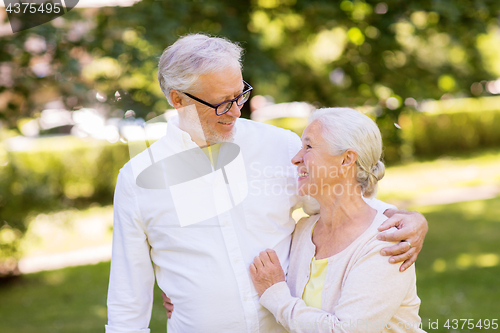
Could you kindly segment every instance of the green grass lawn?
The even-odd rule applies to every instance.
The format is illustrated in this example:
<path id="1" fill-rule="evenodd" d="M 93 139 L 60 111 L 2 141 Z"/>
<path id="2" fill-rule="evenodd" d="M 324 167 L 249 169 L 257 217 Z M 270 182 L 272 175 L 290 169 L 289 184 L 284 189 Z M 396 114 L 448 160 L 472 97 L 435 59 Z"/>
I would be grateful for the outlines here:
<path id="1" fill-rule="evenodd" d="M 107 322 L 106 302 L 110 264 L 107 262 L 94 265 L 67 268 L 59 270 L 28 274 L 0 285 L 0 333 L 67 333 L 104 332 L 104 326 Z M 162 306 L 161 295 L 159 288 L 155 286 L 155 296 L 153 313 L 150 327 L 153 332 L 166 332 L 166 314 Z"/>
<path id="2" fill-rule="evenodd" d="M 425 330 L 431 332 L 483 332 L 487 329 L 459 329 L 445 329 L 444 325 L 447 319 L 473 319 L 475 324 L 480 319 L 500 319 L 500 197 L 494 199 L 435 206 L 420 207 L 417 209 L 425 214 L 429 222 L 430 228 L 424 248 L 417 263 L 418 293 L 422 301 L 420 312 Z M 106 321 L 106 297 L 109 272 L 109 262 L 96 265 L 69 268 L 53 271 L 30 274 L 0 285 L 0 333 L 10 333 L 103 332 Z M 160 290 L 156 289 L 151 328 L 152 332 L 165 332 L 166 315 L 161 305 Z M 434 322 L 439 319 L 439 329 L 429 329 L 428 321 Z"/>
<path id="3" fill-rule="evenodd" d="M 453 330 L 443 329 L 443 325 L 447 319 L 474 319 L 475 324 L 480 319 L 496 319 L 500 323 L 500 196 L 493 199 L 423 207 L 416 208 L 423 213 L 428 220 L 430 228 L 422 251 L 417 262 L 417 283 L 418 293 L 422 301 L 420 313 L 425 331 L 429 320 L 434 321 L 439 320 L 440 330 L 429 329 L 430 332 L 453 332 Z M 461 332 L 481 332 L 486 330 L 477 328 L 472 330 L 460 329 L 454 331 Z"/>
<path id="4" fill-rule="evenodd" d="M 427 195 L 433 192 L 445 189 L 449 189 L 468 188 L 487 185 L 500 187 L 500 151 L 496 149 L 480 151 L 466 156 L 444 156 L 437 159 L 425 161 L 417 161 L 410 163 L 388 167 L 385 176 L 380 182 L 378 186 L 377 198 L 389 202 L 396 203 L 407 200 L 410 202 L 418 197 Z"/>

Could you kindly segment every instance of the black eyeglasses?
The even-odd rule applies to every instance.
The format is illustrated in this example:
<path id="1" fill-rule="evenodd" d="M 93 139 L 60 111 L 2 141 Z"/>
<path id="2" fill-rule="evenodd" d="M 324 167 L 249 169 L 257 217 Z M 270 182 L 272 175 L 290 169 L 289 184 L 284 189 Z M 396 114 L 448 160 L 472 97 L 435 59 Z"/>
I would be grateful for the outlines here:
<path id="1" fill-rule="evenodd" d="M 232 100 L 228 100 L 218 104 L 213 105 L 194 96 L 188 93 L 184 92 L 183 93 L 193 99 L 207 106 L 214 108 L 217 116 L 222 115 L 228 112 L 231 108 L 234 102 L 236 102 L 237 106 L 241 106 L 248 101 L 251 92 L 253 88 L 249 84 L 243 80 L 244 85 L 244 89 L 242 93 Z"/>

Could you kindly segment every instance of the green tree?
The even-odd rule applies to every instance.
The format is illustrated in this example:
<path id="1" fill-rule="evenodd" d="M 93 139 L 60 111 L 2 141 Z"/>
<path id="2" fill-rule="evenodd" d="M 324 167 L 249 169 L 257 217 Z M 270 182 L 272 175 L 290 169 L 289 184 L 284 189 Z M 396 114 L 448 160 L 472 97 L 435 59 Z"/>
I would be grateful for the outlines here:
<path id="1" fill-rule="evenodd" d="M 378 107 L 377 114 L 393 117 L 398 114 L 406 99 L 440 98 L 444 94 L 469 95 L 472 83 L 493 78 L 500 73 L 497 67 L 489 65 L 498 60 L 498 49 L 489 47 L 498 28 L 499 2 L 494 0 L 474 1 L 445 0 L 413 2 L 393 0 L 383 2 L 358 0 L 335 2 L 323 0 L 273 0 L 233 1 L 221 0 L 199 1 L 162 1 L 144 0 L 131 7 L 123 7 L 74 10 L 52 23 L 0 39 L 2 69 L 10 72 L 11 80 L 3 80 L 0 90 L 3 107 L 0 114 L 12 127 L 20 117 L 29 116 L 41 110 L 46 101 L 60 96 L 68 108 L 96 103 L 95 94 L 99 91 L 111 108 L 132 109 L 140 116 L 163 112 L 167 106 L 156 80 L 156 67 L 158 58 L 164 48 L 186 33 L 202 32 L 223 36 L 241 43 L 246 50 L 244 76 L 256 87 L 255 92 L 274 96 L 278 102 L 302 100 L 327 106 L 340 105 Z M 38 40 L 46 47 L 27 47 Z"/>

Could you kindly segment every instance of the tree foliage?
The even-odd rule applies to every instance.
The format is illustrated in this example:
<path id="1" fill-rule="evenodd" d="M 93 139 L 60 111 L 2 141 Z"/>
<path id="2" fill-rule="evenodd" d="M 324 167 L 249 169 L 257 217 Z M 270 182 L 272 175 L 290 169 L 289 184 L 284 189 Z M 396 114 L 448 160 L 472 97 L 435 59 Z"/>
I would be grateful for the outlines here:
<path id="1" fill-rule="evenodd" d="M 390 128 L 404 105 L 413 106 L 422 99 L 472 95 L 471 85 L 476 84 L 475 94 L 484 94 L 481 83 L 500 76 L 498 24 L 500 4 L 497 0 L 440 0 L 414 1 L 388 0 L 381 2 L 366 0 L 343 1 L 317 0 L 251 0 L 165 1 L 144 0 L 131 7 L 115 7 L 76 9 L 50 23 L 0 39 L 1 54 L 0 115 L 10 127 L 15 127 L 19 118 L 35 116 L 48 102 L 59 99 L 70 109 L 93 106 L 111 114 L 116 109 L 135 111 L 138 116 L 151 117 L 164 111 L 168 106 L 156 80 L 157 62 L 162 50 L 183 34 L 201 32 L 225 37 L 242 44 L 246 51 L 244 62 L 244 76 L 255 88 L 254 93 L 273 96 L 277 102 L 300 100 L 323 106 L 367 106 L 376 112 L 380 126 Z"/>

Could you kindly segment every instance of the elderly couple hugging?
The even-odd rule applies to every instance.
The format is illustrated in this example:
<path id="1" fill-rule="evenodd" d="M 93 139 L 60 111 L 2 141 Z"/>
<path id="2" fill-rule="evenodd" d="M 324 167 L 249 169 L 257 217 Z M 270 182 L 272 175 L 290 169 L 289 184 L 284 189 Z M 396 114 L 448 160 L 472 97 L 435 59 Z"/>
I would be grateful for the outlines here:
<path id="1" fill-rule="evenodd" d="M 382 145 L 380 131 L 371 119 L 352 109 L 330 108 L 315 111 L 300 140 L 293 132 L 240 118 L 240 108 L 248 100 L 252 87 L 243 80 L 241 70 L 241 47 L 225 39 L 196 34 L 182 37 L 164 51 L 159 63 L 158 79 L 163 93 L 179 114 L 168 121 L 166 135 L 129 161 L 120 171 L 115 192 L 113 246 L 108 297 L 108 322 L 106 332 L 148 332 L 155 279 L 162 290 L 169 319 L 167 325 L 168 332 L 420 332 L 419 301 L 417 296 L 414 263 L 423 243 L 427 227 L 426 219 L 420 213 L 400 211 L 374 198 L 378 181 L 384 176 L 384 166 L 381 161 Z M 310 216 L 295 223 L 290 214 L 302 205 Z"/>

